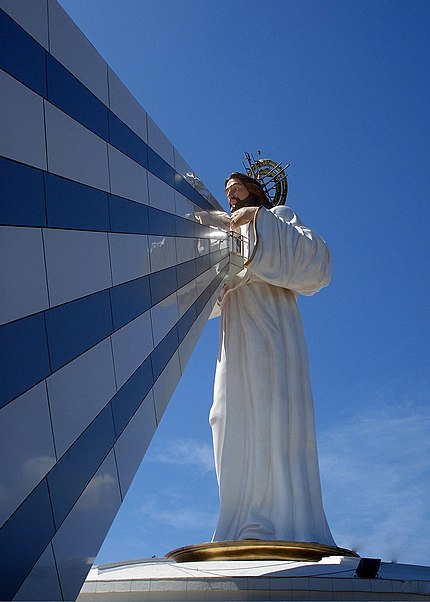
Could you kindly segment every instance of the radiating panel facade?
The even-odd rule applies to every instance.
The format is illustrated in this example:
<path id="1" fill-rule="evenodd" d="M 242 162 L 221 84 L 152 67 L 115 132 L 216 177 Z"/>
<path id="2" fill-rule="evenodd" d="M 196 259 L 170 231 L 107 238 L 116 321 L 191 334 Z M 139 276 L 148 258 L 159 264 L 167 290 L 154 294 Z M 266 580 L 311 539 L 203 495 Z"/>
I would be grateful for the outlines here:
<path id="1" fill-rule="evenodd" d="M 0 0 L 0 212 L 1 285 L 0 330 L 1 376 L 0 411 L 0 599 L 5 600 L 74 600 L 129 486 L 208 317 L 230 266 L 229 237 L 218 217 L 220 207 L 159 128 L 137 102 L 55 0 Z"/>

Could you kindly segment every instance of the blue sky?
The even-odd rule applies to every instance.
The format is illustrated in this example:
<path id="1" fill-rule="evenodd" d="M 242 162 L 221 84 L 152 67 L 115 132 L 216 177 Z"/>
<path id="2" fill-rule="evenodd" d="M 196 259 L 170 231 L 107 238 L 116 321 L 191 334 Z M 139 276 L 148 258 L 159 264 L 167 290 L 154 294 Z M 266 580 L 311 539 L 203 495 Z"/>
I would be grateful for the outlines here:
<path id="1" fill-rule="evenodd" d="M 334 274 L 330 288 L 300 302 L 309 350 L 325 508 L 336 543 L 365 555 L 412 563 L 430 564 L 430 500 L 429 241 L 429 51 L 430 3 L 419 0 L 265 0 L 60 0 L 62 5 L 222 204 L 224 177 L 241 167 L 242 153 L 261 148 L 264 156 L 289 163 L 289 202 L 305 223 L 326 238 L 333 254 Z M 207 325 L 125 501 L 97 558 L 97 563 L 162 555 L 175 547 L 210 540 L 219 509 L 211 451 L 211 433 L 207 422 L 217 348 L 218 320 Z"/>

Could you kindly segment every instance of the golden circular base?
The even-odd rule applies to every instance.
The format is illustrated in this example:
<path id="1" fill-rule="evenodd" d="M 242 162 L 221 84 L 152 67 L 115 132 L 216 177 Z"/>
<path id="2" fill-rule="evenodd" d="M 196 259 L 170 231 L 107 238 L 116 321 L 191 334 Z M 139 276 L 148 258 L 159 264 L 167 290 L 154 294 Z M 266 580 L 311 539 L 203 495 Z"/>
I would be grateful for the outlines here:
<path id="1" fill-rule="evenodd" d="M 211 542 L 187 546 L 176 549 L 166 554 L 167 557 L 172 559 L 179 563 L 185 562 L 231 560 L 277 560 L 310 561 L 319 562 L 323 557 L 334 556 L 345 556 L 360 557 L 355 552 L 334 546 L 323 545 L 315 542 L 301 542 L 261 540 L 251 539 L 250 540 L 230 541 Z"/>

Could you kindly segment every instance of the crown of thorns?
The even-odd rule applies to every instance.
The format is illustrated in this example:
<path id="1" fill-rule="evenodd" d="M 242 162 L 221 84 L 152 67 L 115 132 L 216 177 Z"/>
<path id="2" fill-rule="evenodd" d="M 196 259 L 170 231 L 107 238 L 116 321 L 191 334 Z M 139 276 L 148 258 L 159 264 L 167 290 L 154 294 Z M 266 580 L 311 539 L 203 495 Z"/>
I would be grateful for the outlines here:
<path id="1" fill-rule="evenodd" d="M 257 161 L 251 153 L 244 152 L 245 161 L 242 162 L 248 176 L 253 178 L 260 184 L 273 206 L 285 204 L 288 192 L 288 184 L 285 172 L 291 164 L 282 167 L 282 162 L 277 163 L 269 159 L 261 159 L 261 152 L 259 149 Z"/>

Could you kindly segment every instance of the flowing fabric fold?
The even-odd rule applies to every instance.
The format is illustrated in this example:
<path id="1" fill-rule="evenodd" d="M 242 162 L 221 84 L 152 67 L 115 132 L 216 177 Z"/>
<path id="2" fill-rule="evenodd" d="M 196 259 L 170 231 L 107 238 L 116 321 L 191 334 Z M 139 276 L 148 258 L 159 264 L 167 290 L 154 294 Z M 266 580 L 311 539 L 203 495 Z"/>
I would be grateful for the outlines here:
<path id="1" fill-rule="evenodd" d="M 270 210 L 261 207 L 257 212 L 254 224 L 254 248 L 246 267 L 264 281 L 275 286 L 280 286 L 304 295 L 312 295 L 329 284 L 331 276 L 331 256 L 324 240 L 318 235 L 303 225 L 290 207 L 281 206 Z"/>

